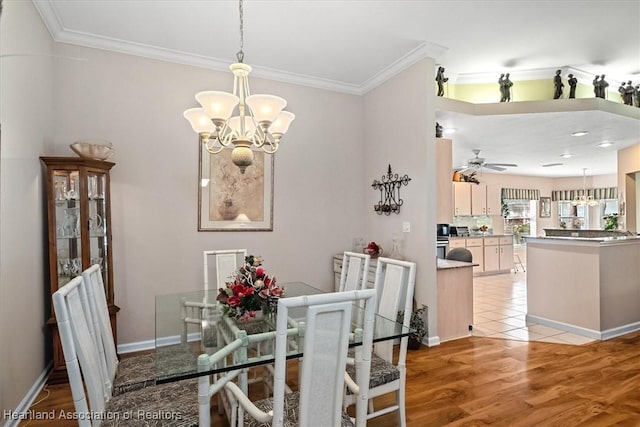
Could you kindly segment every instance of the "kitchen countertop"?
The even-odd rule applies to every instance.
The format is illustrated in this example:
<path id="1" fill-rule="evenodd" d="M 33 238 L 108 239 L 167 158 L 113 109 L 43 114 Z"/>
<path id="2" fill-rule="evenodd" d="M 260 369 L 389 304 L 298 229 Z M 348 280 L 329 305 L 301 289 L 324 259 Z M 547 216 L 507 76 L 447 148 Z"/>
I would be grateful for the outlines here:
<path id="1" fill-rule="evenodd" d="M 483 234 L 479 235 L 459 236 L 449 236 L 449 239 L 453 239 L 472 238 L 493 237 L 509 237 L 514 236 L 511 234 Z"/>
<path id="2" fill-rule="evenodd" d="M 437 261 L 437 270 L 442 270 L 458 268 L 471 267 L 477 266 L 480 264 L 459 261 L 442 259 L 438 258 Z"/>
<path id="3" fill-rule="evenodd" d="M 640 237 L 636 236 L 623 236 L 601 237 L 575 237 L 553 236 L 523 236 L 526 242 L 548 242 L 550 243 L 554 242 L 568 244 L 575 243 L 607 245 L 606 244 L 635 243 L 640 242 Z"/>

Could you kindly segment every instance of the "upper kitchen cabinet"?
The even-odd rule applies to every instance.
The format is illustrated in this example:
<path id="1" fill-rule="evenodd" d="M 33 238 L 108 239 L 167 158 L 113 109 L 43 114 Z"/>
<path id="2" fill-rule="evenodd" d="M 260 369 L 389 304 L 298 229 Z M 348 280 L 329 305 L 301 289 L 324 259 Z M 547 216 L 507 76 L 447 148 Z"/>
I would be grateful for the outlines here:
<path id="1" fill-rule="evenodd" d="M 458 216 L 479 215 L 501 215 L 501 187 L 494 185 L 489 185 L 482 183 L 478 184 L 465 182 L 454 182 L 454 215 Z"/>
<path id="2" fill-rule="evenodd" d="M 459 216 L 468 216 L 472 214 L 472 201 L 471 203 L 472 196 L 471 191 L 472 193 L 472 184 L 465 182 L 453 182 L 454 196 L 454 215 Z"/>
<path id="3" fill-rule="evenodd" d="M 471 185 L 471 215 L 501 215 L 501 188 L 497 186 L 480 183 L 481 184 Z"/>

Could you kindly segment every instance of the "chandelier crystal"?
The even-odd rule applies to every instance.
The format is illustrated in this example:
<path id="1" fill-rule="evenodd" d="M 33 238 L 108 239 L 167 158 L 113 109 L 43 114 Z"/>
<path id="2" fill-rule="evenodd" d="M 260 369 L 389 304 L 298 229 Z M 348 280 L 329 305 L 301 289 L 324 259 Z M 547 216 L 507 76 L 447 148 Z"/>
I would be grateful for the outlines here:
<path id="1" fill-rule="evenodd" d="M 207 151 L 212 154 L 219 154 L 223 149 L 233 147 L 231 156 L 233 162 L 243 174 L 248 166 L 252 165 L 254 157 L 253 148 L 261 149 L 270 155 L 277 151 L 281 140 L 296 116 L 292 113 L 284 110 L 287 104 L 286 100 L 276 96 L 264 94 L 250 95 L 248 77 L 252 69 L 249 65 L 243 63 L 243 1 L 239 0 L 240 22 L 240 50 L 237 54 L 237 63 L 229 65 L 234 77 L 233 92 L 207 91 L 196 93 L 195 98 L 202 107 L 187 109 L 183 114 L 199 137 Z"/>
<path id="2" fill-rule="evenodd" d="M 586 205 L 591 207 L 599 205 L 599 201 L 595 200 L 592 195 L 587 195 L 586 184 L 586 168 L 583 168 L 583 188 L 582 193 L 575 196 L 571 203 L 574 206 L 584 206 Z"/>

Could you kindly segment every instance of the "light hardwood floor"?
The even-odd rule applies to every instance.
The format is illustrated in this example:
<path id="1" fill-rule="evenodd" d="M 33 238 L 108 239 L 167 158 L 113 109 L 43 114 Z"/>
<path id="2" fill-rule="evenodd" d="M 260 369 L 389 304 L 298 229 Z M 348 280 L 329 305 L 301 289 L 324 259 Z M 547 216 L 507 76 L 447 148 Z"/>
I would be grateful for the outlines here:
<path id="1" fill-rule="evenodd" d="M 407 419 L 409 427 L 436 426 L 608 426 L 640 426 L 640 331 L 610 340 L 582 345 L 522 341 L 482 337 L 472 337 L 446 342 L 439 346 L 409 352 L 407 382 Z M 50 394 L 47 398 L 33 407 L 34 411 L 74 411 L 68 385 L 48 386 Z M 370 427 L 386 427 L 396 425 L 395 414 L 389 414 L 369 422 Z M 77 425 L 71 421 L 44 422 L 33 420 L 29 426 L 55 425 L 63 427 Z M 226 420 L 216 414 L 213 406 L 212 426 L 228 426 Z"/>
<path id="2" fill-rule="evenodd" d="M 524 324 L 508 330 L 529 329 L 529 334 L 497 332 L 446 342 L 438 346 L 409 352 L 407 360 L 407 419 L 409 427 L 436 426 L 610 426 L 640 426 L 640 332 L 605 341 L 572 342 L 572 337 L 560 336 L 561 331 L 543 331 L 551 335 L 535 335 L 536 326 Z M 507 325 L 520 315 L 495 303 L 498 294 L 517 305 L 523 293 L 518 290 L 521 276 L 512 274 L 513 286 L 509 292 L 509 275 L 482 278 L 476 285 L 485 287 L 484 296 L 495 301 L 482 298 L 479 304 L 491 303 L 493 308 L 480 307 L 476 314 L 495 312 L 501 319 L 486 319 Z M 44 399 L 31 408 L 36 412 L 73 411 L 73 405 L 68 385 L 56 385 L 40 393 L 38 400 Z M 369 427 L 388 427 L 397 425 L 395 413 L 368 422 Z M 36 426 L 53 425 L 62 427 L 78 425 L 71 421 L 32 421 L 27 425 Z M 212 408 L 212 426 L 228 427 L 226 419 L 218 415 L 215 402 Z M 475 330 L 483 330 L 479 323 Z"/>

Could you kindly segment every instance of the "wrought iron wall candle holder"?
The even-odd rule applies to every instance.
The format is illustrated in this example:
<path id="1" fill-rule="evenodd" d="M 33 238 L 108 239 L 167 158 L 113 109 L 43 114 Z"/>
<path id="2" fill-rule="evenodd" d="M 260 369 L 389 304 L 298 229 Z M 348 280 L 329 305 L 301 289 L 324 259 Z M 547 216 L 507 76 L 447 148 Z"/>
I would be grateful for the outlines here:
<path id="1" fill-rule="evenodd" d="M 392 212 L 398 214 L 403 203 L 403 201 L 400 196 L 400 188 L 404 185 L 406 186 L 411 179 L 406 174 L 401 177 L 397 174 L 393 174 L 389 163 L 387 174 L 383 175 L 380 181 L 374 180 L 372 184 L 373 188 L 380 191 L 380 200 L 374 207 L 375 212 L 380 215 L 390 215 Z"/>

